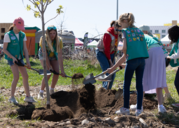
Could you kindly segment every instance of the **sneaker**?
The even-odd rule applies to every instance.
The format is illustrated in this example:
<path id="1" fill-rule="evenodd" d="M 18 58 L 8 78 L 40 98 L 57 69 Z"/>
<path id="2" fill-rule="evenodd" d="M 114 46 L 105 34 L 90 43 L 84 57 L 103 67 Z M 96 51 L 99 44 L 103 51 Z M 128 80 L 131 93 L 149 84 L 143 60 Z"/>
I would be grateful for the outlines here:
<path id="1" fill-rule="evenodd" d="M 39 92 L 38 97 L 38 99 L 44 99 L 43 94 L 43 92 Z"/>
<path id="2" fill-rule="evenodd" d="M 137 104 L 133 105 L 130 105 L 130 110 L 135 111 L 137 110 Z M 143 107 L 142 105 L 141 110 L 143 113 Z"/>
<path id="3" fill-rule="evenodd" d="M 135 113 L 136 116 L 139 116 L 143 111 L 143 109 L 139 110 L 138 108 Z"/>
<path id="4" fill-rule="evenodd" d="M 18 103 L 14 97 L 11 97 L 8 101 L 11 103 L 15 104 L 19 104 Z"/>
<path id="5" fill-rule="evenodd" d="M 54 92 L 54 89 L 50 89 L 50 94 L 51 96 Z"/>
<path id="6" fill-rule="evenodd" d="M 119 108 L 121 109 L 115 112 L 117 114 L 130 115 L 130 113 L 129 109 L 122 107 L 123 108 Z"/>
<path id="7" fill-rule="evenodd" d="M 164 106 L 163 105 L 159 105 L 161 106 L 158 106 L 158 111 L 159 113 L 163 113 L 167 111 L 166 110 Z"/>
<path id="8" fill-rule="evenodd" d="M 175 103 L 177 104 L 172 104 L 173 107 L 179 107 L 179 103 Z"/>
<path id="9" fill-rule="evenodd" d="M 24 100 L 26 102 L 32 102 L 30 103 L 36 102 L 33 97 L 28 97 L 26 96 Z"/>

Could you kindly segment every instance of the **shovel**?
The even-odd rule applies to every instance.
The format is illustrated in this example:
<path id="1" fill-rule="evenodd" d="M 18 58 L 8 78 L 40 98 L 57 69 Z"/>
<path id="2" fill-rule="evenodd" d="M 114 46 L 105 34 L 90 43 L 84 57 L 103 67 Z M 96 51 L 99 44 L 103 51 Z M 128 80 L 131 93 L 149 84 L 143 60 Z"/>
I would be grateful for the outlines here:
<path id="1" fill-rule="evenodd" d="M 39 69 L 30 68 L 30 69 L 35 71 L 39 73 L 39 75 L 44 75 L 44 70 L 41 69 L 37 70 Z M 28 68 L 29 69 L 26 65 L 22 64 L 18 59 L 18 63 L 16 60 L 15 62 L 18 66 L 22 66 Z M 47 70 L 47 75 L 51 75 L 51 72 Z"/>
<path id="2" fill-rule="evenodd" d="M 61 75 L 62 77 L 62 75 L 53 70 L 50 70 L 50 72 L 56 75 Z M 64 77 L 72 78 L 72 77 L 67 75 Z"/>
<path id="3" fill-rule="evenodd" d="M 84 84 L 90 84 L 91 83 L 92 84 L 96 82 L 96 80 L 101 81 L 105 81 L 110 82 L 111 80 L 111 76 L 115 73 L 119 71 L 121 69 L 122 69 L 121 65 L 120 67 L 121 68 L 114 71 L 107 76 L 108 75 L 104 75 L 108 72 L 106 71 L 105 71 L 100 74 L 96 76 L 93 76 L 93 73 L 92 73 L 84 78 L 83 83 Z"/>

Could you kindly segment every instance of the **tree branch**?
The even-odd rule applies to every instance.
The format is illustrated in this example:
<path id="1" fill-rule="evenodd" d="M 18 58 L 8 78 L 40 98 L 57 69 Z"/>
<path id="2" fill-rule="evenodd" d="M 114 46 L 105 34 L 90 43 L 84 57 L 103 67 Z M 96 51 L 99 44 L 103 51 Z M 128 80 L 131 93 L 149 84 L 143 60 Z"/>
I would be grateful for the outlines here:
<path id="1" fill-rule="evenodd" d="M 47 0 L 44 10 L 44 12 L 45 12 L 49 3 L 49 1 Z"/>
<path id="2" fill-rule="evenodd" d="M 34 1 L 34 4 L 36 4 L 37 7 L 41 14 L 42 14 L 42 10 L 41 12 L 40 8 L 35 2 L 35 0 L 33 0 Z M 28 0 L 30 1 L 32 0 L 30 0 Z M 36 0 L 36 1 L 37 1 L 38 0 Z M 32 3 L 33 3 L 33 2 L 32 2 Z"/>
<path id="3" fill-rule="evenodd" d="M 58 13 L 55 17 L 47 21 L 45 24 L 52 20 L 56 18 L 59 14 Z"/>

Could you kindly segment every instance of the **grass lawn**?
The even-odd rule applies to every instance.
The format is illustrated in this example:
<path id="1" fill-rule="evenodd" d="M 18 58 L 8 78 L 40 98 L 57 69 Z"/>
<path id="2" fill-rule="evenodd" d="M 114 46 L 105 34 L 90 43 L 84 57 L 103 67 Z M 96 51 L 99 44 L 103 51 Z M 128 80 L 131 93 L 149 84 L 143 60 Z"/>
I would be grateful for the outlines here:
<path id="1" fill-rule="evenodd" d="M 71 76 L 75 73 L 81 73 L 85 76 L 89 75 L 88 74 L 92 73 L 95 75 L 99 74 L 102 71 L 99 64 L 98 63 L 94 65 L 88 60 L 83 60 L 85 61 L 79 60 L 64 60 L 64 64 L 65 72 L 67 75 Z M 11 87 L 11 83 L 13 79 L 13 76 L 10 67 L 7 63 L 7 61 L 3 58 L 4 59 L 0 60 L 0 87 L 10 88 Z M 174 81 L 176 72 L 176 70 L 174 70 L 170 67 L 168 67 L 167 70 L 167 83 L 169 90 L 171 94 L 174 99 L 175 100 L 171 102 L 179 102 L 179 100 L 177 92 L 174 85 Z M 43 76 L 39 75 L 35 72 L 27 69 L 29 77 L 29 85 L 31 86 L 35 86 L 40 85 L 42 80 Z M 121 87 L 122 86 L 121 83 L 123 83 L 124 77 L 124 70 L 120 70 L 122 71 L 117 72 L 113 87 L 115 90 L 118 86 L 119 82 Z M 64 85 L 71 85 L 71 79 L 67 78 L 64 78 L 60 76 L 58 81 L 57 86 Z M 31 66 L 36 69 L 42 69 L 42 67 L 39 60 L 38 59 L 30 58 Z M 131 86 L 131 90 L 135 90 L 135 78 L 133 78 L 132 81 Z M 17 87 L 18 86 L 22 86 L 23 84 L 21 74 L 19 80 Z M 50 77 L 49 84 L 51 84 L 52 77 L 51 79 Z M 103 82 L 98 82 L 95 84 L 100 84 Z"/>

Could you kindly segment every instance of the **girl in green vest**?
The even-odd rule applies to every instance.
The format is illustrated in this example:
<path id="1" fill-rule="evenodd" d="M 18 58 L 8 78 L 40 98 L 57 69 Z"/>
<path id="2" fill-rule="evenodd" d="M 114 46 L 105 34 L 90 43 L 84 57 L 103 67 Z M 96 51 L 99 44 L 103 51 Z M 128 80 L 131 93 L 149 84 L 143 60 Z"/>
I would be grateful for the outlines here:
<path id="1" fill-rule="evenodd" d="M 9 31 L 5 34 L 4 39 L 4 43 L 3 50 L 5 54 L 5 58 L 8 62 L 8 63 L 11 67 L 11 68 L 13 75 L 13 81 L 11 87 L 11 97 L 8 101 L 15 104 L 19 104 L 18 103 L 15 98 L 14 95 L 17 83 L 19 79 L 19 70 L 21 74 L 23 79 L 23 83 L 25 90 L 26 96 L 24 100 L 24 101 L 29 102 L 35 102 L 35 100 L 30 95 L 28 80 L 28 75 L 25 67 L 21 67 L 15 64 L 15 60 L 17 63 L 17 59 L 22 63 L 24 64 L 23 59 L 23 52 L 24 54 L 26 59 L 27 65 L 28 68 L 32 68 L 31 67 L 29 60 L 28 53 L 26 46 L 26 41 L 27 41 L 25 33 L 24 33 L 20 30 L 25 30 L 24 26 L 24 22 L 22 18 L 18 17 L 20 18 L 15 19 L 12 26 L 10 27 Z"/>
<path id="2" fill-rule="evenodd" d="M 58 73 L 59 73 L 59 66 L 60 64 L 61 73 L 64 78 L 66 75 L 64 71 L 63 63 L 62 52 L 63 44 L 61 38 L 57 35 L 57 31 L 56 27 L 52 25 L 53 26 L 48 26 L 47 31 L 46 29 L 45 42 L 46 56 L 46 62 L 47 68 L 48 70 L 52 70 Z M 59 75 L 55 75 L 55 73 L 53 76 L 50 90 L 50 94 L 52 94 L 54 93 L 54 89 L 59 77 Z M 42 36 L 39 43 L 40 48 L 39 49 L 39 54 L 38 54 L 40 61 L 43 67 L 43 55 L 42 50 L 43 52 L 42 45 Z M 38 95 L 38 98 L 41 99 L 43 98 L 43 94 L 45 86 L 45 83 L 44 78 L 43 78 L 41 86 L 41 89 Z M 48 80 L 49 80 L 51 76 L 49 75 L 47 76 Z"/>
<path id="3" fill-rule="evenodd" d="M 171 51 L 168 57 L 167 55 L 167 58 L 171 60 L 170 63 L 170 64 L 172 67 L 176 67 L 179 66 L 179 28 L 177 25 L 172 27 L 168 30 L 169 38 L 171 40 L 171 44 L 173 44 L 172 50 Z M 179 96 L 179 68 L 178 68 L 175 78 L 175 79 L 174 83 L 178 94 Z M 178 107 L 179 107 L 179 103 L 175 103 L 177 104 L 172 104 L 173 106 Z"/>
<path id="4" fill-rule="evenodd" d="M 166 89 L 164 90 L 168 91 L 167 94 L 170 95 L 168 90 L 166 80 L 166 69 L 165 54 L 166 52 L 166 56 L 168 55 L 166 50 L 162 48 L 162 43 L 151 34 L 150 35 L 150 30 L 148 26 L 143 26 L 138 28 L 145 34 L 144 37 L 148 47 L 149 58 L 145 60 L 145 66 L 143 78 L 143 88 L 144 94 L 146 93 L 153 94 L 151 93 L 156 93 L 157 94 L 158 106 L 158 112 L 163 113 L 167 111 L 163 105 L 163 98 L 162 89 Z M 131 104 L 130 109 L 135 111 L 136 109 L 136 105 L 132 105 Z"/>
<path id="5" fill-rule="evenodd" d="M 131 81 L 135 70 L 136 78 L 137 98 L 137 105 L 136 116 L 137 116 L 142 113 L 141 106 L 142 108 L 143 94 L 143 87 L 142 83 L 143 75 L 145 64 L 145 59 L 148 58 L 149 54 L 148 56 L 147 46 L 145 41 L 143 32 L 134 26 L 134 17 L 132 13 L 125 13 L 120 16 L 119 21 L 122 26 L 123 30 L 123 55 L 117 62 L 114 66 L 108 69 L 109 74 L 110 73 L 113 71 L 123 63 L 127 60 L 125 70 L 124 80 L 123 89 L 124 95 L 123 93 L 124 99 L 124 107 L 120 108 L 120 110 L 116 111 L 116 114 L 125 114 L 129 115 L 130 113 L 129 108 L 130 88 Z"/>

